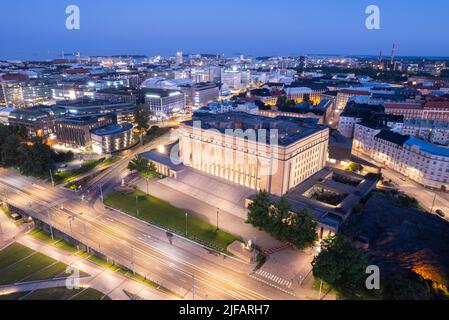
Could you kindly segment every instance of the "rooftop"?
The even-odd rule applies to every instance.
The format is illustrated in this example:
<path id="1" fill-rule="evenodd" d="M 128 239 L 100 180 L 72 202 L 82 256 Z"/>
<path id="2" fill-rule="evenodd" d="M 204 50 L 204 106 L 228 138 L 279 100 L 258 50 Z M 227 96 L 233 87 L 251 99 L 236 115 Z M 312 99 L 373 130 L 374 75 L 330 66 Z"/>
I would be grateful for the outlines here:
<path id="1" fill-rule="evenodd" d="M 122 133 L 128 131 L 132 130 L 133 126 L 131 123 L 127 123 L 117 124 L 115 123 L 102 128 L 97 129 L 92 131 L 93 134 L 100 136 L 104 136 Z"/>
<path id="2" fill-rule="evenodd" d="M 426 142 L 415 137 L 412 137 L 406 141 L 405 145 L 412 147 L 417 147 L 422 151 L 436 156 L 449 157 L 449 148 L 447 147 L 438 146 L 428 142 Z"/>
<path id="3" fill-rule="evenodd" d="M 387 130 L 383 130 L 374 137 L 376 138 L 391 142 L 398 145 L 404 145 L 405 142 L 410 139 L 410 136 L 406 135 L 402 135 L 398 133 L 391 131 Z"/>
<path id="4" fill-rule="evenodd" d="M 307 119 L 284 117 L 271 118 L 254 115 L 242 112 L 227 112 L 219 114 L 198 114 L 191 121 L 182 122 L 187 126 L 193 126 L 193 121 L 201 121 L 201 128 L 205 130 L 210 129 L 215 129 L 226 135 L 226 130 L 236 130 L 240 129 L 244 131 L 251 129 L 256 130 L 256 135 L 260 129 L 271 130 L 277 130 L 278 140 L 279 145 L 283 146 L 287 146 L 299 140 L 311 135 L 328 129 L 322 125 L 317 125 L 315 121 L 311 121 Z M 271 137 L 267 134 L 267 143 Z"/>

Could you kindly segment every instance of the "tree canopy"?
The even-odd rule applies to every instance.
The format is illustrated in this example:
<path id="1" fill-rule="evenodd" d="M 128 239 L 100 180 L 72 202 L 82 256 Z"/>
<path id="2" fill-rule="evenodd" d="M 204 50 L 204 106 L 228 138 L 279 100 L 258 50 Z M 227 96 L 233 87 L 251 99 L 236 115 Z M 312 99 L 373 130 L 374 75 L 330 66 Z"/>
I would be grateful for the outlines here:
<path id="1" fill-rule="evenodd" d="M 316 229 L 317 225 L 313 218 L 307 210 L 303 210 L 299 212 L 293 212 L 290 204 L 284 196 L 277 202 L 272 202 L 269 192 L 261 191 L 255 197 L 249 207 L 247 222 L 260 229 L 265 231 L 274 237 L 281 241 L 289 242 L 299 249 L 303 249 L 312 245 L 317 239 Z"/>
<path id="2" fill-rule="evenodd" d="M 313 273 L 314 277 L 321 279 L 338 291 L 343 298 L 352 299 L 361 298 L 365 291 L 366 269 L 368 265 L 368 261 L 363 252 L 353 246 L 347 238 L 342 235 L 335 235 L 324 240 L 322 246 L 320 254 L 314 258 L 312 263 L 313 267 Z"/>

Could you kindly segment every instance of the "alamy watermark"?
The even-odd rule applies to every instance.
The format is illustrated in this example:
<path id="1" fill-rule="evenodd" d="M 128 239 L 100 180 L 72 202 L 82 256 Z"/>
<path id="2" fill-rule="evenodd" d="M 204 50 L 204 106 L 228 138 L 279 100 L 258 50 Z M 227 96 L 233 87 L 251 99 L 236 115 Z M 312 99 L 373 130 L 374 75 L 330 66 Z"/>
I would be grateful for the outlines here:
<path id="1" fill-rule="evenodd" d="M 367 278 L 365 282 L 365 285 L 368 290 L 380 290 L 380 268 L 375 265 L 371 265 L 367 267 L 366 272 L 369 276 Z"/>
<path id="2" fill-rule="evenodd" d="M 65 271 L 65 273 L 69 275 L 66 280 L 66 288 L 70 290 L 78 290 L 81 288 L 80 281 L 80 273 L 79 269 L 72 267 L 73 266 L 68 266 Z"/>
<path id="3" fill-rule="evenodd" d="M 67 30 L 80 30 L 81 23 L 80 14 L 80 8 L 76 5 L 69 5 L 68 7 L 67 5 L 65 12 L 67 16 L 65 25 L 66 25 Z"/>
<path id="4" fill-rule="evenodd" d="M 380 10 L 379 6 L 375 5 L 369 5 L 368 7 L 367 5 L 365 12 L 368 16 L 365 21 L 365 25 L 368 30 L 380 30 L 381 28 L 380 14 Z"/>
<path id="5" fill-rule="evenodd" d="M 257 170 L 262 176 L 274 175 L 278 170 L 278 159 L 277 155 L 279 151 L 279 133 L 278 129 L 226 129 L 222 130 L 212 129 L 202 129 L 202 121 L 194 121 L 192 129 L 187 136 L 181 136 L 186 133 L 174 132 L 171 137 L 171 142 L 180 139 L 181 147 L 178 142 L 171 150 L 170 159 L 173 164 L 189 163 L 192 167 L 199 167 L 205 165 L 217 166 L 232 168 L 242 171 L 251 170 Z"/>

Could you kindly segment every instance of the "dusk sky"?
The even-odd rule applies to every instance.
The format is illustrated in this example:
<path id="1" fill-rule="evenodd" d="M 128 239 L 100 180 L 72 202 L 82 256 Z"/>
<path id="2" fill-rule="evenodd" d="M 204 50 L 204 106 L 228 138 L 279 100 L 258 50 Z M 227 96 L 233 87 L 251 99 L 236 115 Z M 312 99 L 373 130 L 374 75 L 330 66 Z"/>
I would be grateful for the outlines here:
<path id="1" fill-rule="evenodd" d="M 412 1 L 406 0 L 346 0 L 342 1 L 330 0 L 223 0 L 219 1 L 203 0 L 129 0 L 125 1 L 107 0 L 2 0 L 0 6 L 2 14 L 0 33 L 0 59 L 33 59 L 54 58 L 62 52 L 80 52 L 84 55 L 101 55 L 122 54 L 171 55 L 180 50 L 186 53 L 223 53 L 227 54 L 242 53 L 253 55 L 345 54 L 360 54 L 377 55 L 381 49 L 388 56 L 393 42 L 397 43 L 399 55 L 449 56 L 449 21 L 447 17 L 449 2 L 445 0 Z M 371 4 L 379 5 L 381 12 L 381 30 L 369 30 L 365 28 L 365 8 Z M 69 31 L 65 27 L 65 8 L 72 4 L 78 5 L 81 11 L 81 29 Z"/>

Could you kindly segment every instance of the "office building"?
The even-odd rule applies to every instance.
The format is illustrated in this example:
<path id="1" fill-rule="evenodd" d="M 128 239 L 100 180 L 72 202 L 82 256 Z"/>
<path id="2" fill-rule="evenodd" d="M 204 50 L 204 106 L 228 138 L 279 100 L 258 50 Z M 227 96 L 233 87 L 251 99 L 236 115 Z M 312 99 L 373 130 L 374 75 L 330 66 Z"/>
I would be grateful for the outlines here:
<path id="1" fill-rule="evenodd" d="M 134 112 L 136 108 L 135 104 L 128 102 L 114 102 L 99 100 L 81 99 L 83 100 L 67 101 L 61 101 L 57 103 L 57 107 L 64 109 L 69 116 L 99 115 L 113 114 L 116 115 L 118 123 L 128 122 L 132 122 L 134 118 Z"/>
<path id="2" fill-rule="evenodd" d="M 195 84 L 185 85 L 180 86 L 180 90 L 185 94 L 187 106 L 198 108 L 205 106 L 210 103 L 218 100 L 219 96 L 219 89 L 217 85 L 213 83 L 199 83 Z"/>
<path id="3" fill-rule="evenodd" d="M 129 148 L 133 145 L 133 125 L 129 123 L 125 123 L 119 124 L 114 123 L 102 128 L 92 130 L 91 133 L 92 149 L 95 153 L 100 154 L 108 154 Z"/>
<path id="4" fill-rule="evenodd" d="M 154 89 L 144 89 L 145 99 L 145 103 L 149 108 L 150 111 L 154 113 L 158 117 L 167 117 L 175 114 L 180 112 L 184 112 L 186 103 L 186 99 L 185 95 L 182 91 L 176 90 Z"/>
<path id="5" fill-rule="evenodd" d="M 97 115 L 86 115 L 84 116 L 60 118 L 56 122 L 56 134 L 58 142 L 61 144 L 72 148 L 84 150 L 92 150 L 92 143 L 91 132 L 92 130 L 108 126 L 117 122 L 113 115 L 95 116 Z"/>

